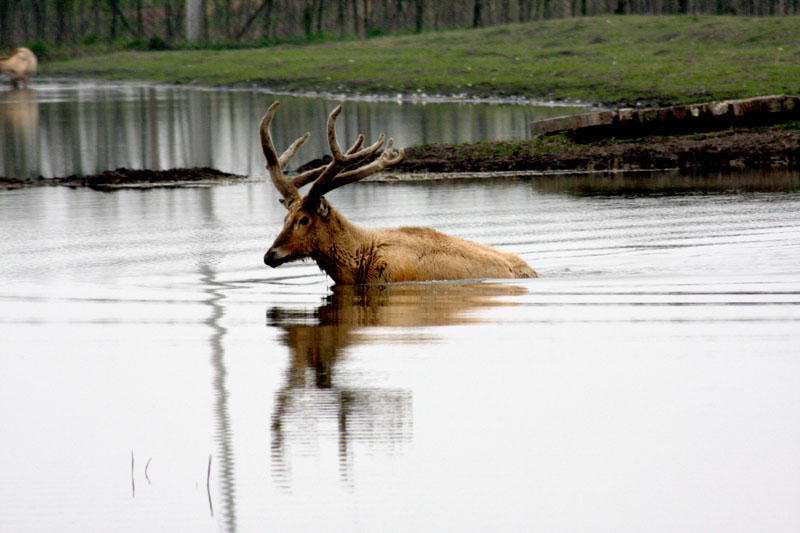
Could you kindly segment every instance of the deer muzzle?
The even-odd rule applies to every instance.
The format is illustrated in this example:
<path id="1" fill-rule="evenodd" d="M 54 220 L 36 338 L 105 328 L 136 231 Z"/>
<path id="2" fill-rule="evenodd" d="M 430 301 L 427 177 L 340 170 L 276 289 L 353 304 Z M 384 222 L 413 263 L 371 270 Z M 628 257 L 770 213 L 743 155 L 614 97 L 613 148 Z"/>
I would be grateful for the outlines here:
<path id="1" fill-rule="evenodd" d="M 279 248 L 271 248 L 264 254 L 264 263 L 268 266 L 275 268 L 283 264 L 288 261 L 288 254 Z"/>
<path id="2" fill-rule="evenodd" d="M 264 263 L 268 266 L 275 268 L 280 264 L 278 261 L 275 251 L 270 249 L 265 253 L 264 258 Z"/>

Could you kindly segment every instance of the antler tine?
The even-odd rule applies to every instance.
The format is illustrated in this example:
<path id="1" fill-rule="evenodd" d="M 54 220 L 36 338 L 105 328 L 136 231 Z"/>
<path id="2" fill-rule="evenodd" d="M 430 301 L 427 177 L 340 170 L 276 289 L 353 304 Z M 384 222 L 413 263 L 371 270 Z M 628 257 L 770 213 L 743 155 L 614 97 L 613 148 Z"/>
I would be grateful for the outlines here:
<path id="1" fill-rule="evenodd" d="M 291 182 L 298 190 L 304 186 L 316 180 L 322 173 L 326 169 L 328 165 L 327 164 L 304 172 L 292 178 Z"/>
<path id="2" fill-rule="evenodd" d="M 360 149 L 364 142 L 365 138 L 363 134 L 359 134 L 357 140 L 345 154 L 345 155 L 349 155 L 354 153 Z"/>
<path id="3" fill-rule="evenodd" d="M 280 103 L 276 101 L 268 109 L 261 121 L 259 129 L 262 148 L 266 161 L 266 168 L 268 169 L 273 184 L 287 202 L 297 199 L 299 195 L 297 188 L 283 175 L 282 169 L 288 162 L 297 150 L 307 139 L 308 134 L 293 143 L 280 158 L 278 157 L 271 137 L 270 128 L 270 124 Z M 283 156 L 287 156 L 285 160 Z"/>
<path id="4" fill-rule="evenodd" d="M 364 141 L 362 133 L 352 147 L 345 153 L 342 152 L 336 133 L 335 127 L 336 119 L 343 109 L 340 104 L 330 113 L 327 124 L 329 145 L 335 161 L 338 161 L 347 166 L 372 156 L 383 144 L 385 140 L 385 136 L 382 132 L 377 141 L 368 147 L 363 149 L 359 150 Z"/>
<path id="5" fill-rule="evenodd" d="M 393 147 L 393 139 L 389 138 L 386 147 L 382 153 L 375 161 L 356 169 L 342 173 L 335 178 L 335 186 L 338 187 L 358 181 L 370 175 L 374 174 L 399 163 L 405 156 L 404 150 L 401 148 L 396 151 Z"/>
<path id="6" fill-rule="evenodd" d="M 284 170 L 299 149 L 307 142 L 310 137 L 310 133 L 306 131 L 305 135 L 299 138 L 292 143 L 284 152 L 279 159 L 281 169 Z"/>
<path id="7" fill-rule="evenodd" d="M 341 160 L 344 156 L 341 150 L 336 134 L 335 125 L 336 119 L 342 110 L 342 106 L 340 105 L 333 109 L 328 118 L 327 123 L 327 131 L 329 144 L 334 160 Z"/>

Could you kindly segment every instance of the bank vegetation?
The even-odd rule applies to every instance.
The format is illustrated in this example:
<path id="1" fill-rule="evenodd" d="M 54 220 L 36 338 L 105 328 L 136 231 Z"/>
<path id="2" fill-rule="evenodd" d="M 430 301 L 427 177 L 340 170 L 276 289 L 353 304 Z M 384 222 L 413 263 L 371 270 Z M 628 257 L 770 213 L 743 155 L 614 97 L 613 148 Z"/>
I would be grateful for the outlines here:
<path id="1" fill-rule="evenodd" d="M 168 83 L 255 87 L 280 91 L 308 91 L 426 98 L 434 95 L 484 97 L 520 97 L 533 100 L 576 101 L 599 105 L 664 105 L 766 95 L 800 93 L 800 17 L 666 16 L 599 16 L 520 23 L 483 28 L 298 45 L 281 45 L 245 50 L 118 51 L 113 53 L 42 62 L 43 75 L 143 80 Z"/>
<path id="2" fill-rule="evenodd" d="M 35 44 L 39 51 L 72 45 L 89 46 L 100 43 L 160 49 L 184 46 L 248 47 L 284 41 L 303 41 L 339 38 L 368 38 L 380 35 L 482 27 L 575 17 L 606 15 L 721 15 L 782 17 L 800 15 L 800 0 L 432 0 L 0 0 L 0 48 Z"/>

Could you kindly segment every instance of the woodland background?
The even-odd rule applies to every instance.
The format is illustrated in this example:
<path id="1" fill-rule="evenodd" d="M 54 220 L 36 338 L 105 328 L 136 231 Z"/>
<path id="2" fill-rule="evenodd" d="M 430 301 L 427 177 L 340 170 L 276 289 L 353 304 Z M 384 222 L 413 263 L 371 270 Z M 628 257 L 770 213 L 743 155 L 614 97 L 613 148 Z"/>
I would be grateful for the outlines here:
<path id="1" fill-rule="evenodd" d="M 162 49 L 186 47 L 248 47 L 296 41 L 301 42 L 345 38 L 366 38 L 380 35 L 490 26 L 500 24 L 576 16 L 615 14 L 663 15 L 668 14 L 715 14 L 761 16 L 795 15 L 800 13 L 800 0 L 426 0 L 0 0 L 0 51 L 23 45 L 31 46 L 35 52 L 44 55 L 50 50 L 72 46 L 89 47 L 103 43 L 138 49 Z"/>

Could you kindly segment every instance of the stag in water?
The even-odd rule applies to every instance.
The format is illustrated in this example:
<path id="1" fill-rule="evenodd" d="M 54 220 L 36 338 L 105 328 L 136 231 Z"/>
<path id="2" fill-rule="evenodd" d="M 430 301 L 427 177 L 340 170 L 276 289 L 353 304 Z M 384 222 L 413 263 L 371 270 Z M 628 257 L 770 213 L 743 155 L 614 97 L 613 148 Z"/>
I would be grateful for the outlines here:
<path id="1" fill-rule="evenodd" d="M 309 139 L 309 132 L 291 144 L 281 156 L 277 155 L 270 133 L 270 124 L 280 103 L 274 102 L 260 123 L 261 142 L 271 180 L 282 196 L 281 203 L 288 209 L 283 228 L 264 257 L 265 264 L 272 267 L 309 257 L 338 284 L 349 284 L 490 278 L 535 278 L 539 275 L 516 255 L 481 244 L 446 235 L 430 228 L 414 227 L 374 230 L 361 227 L 351 222 L 331 206 L 323 195 L 337 188 L 362 179 L 399 163 L 404 156 L 403 150 L 394 148 L 392 138 L 387 141 L 382 133 L 373 145 L 365 147 L 362 134 L 347 151 L 342 151 L 335 130 L 336 119 L 342 109 L 338 105 L 330 114 L 327 123 L 328 142 L 333 158 L 329 163 L 288 178 L 283 171 L 297 151 Z M 299 189 L 311 183 L 311 188 L 305 196 L 300 196 Z"/>

